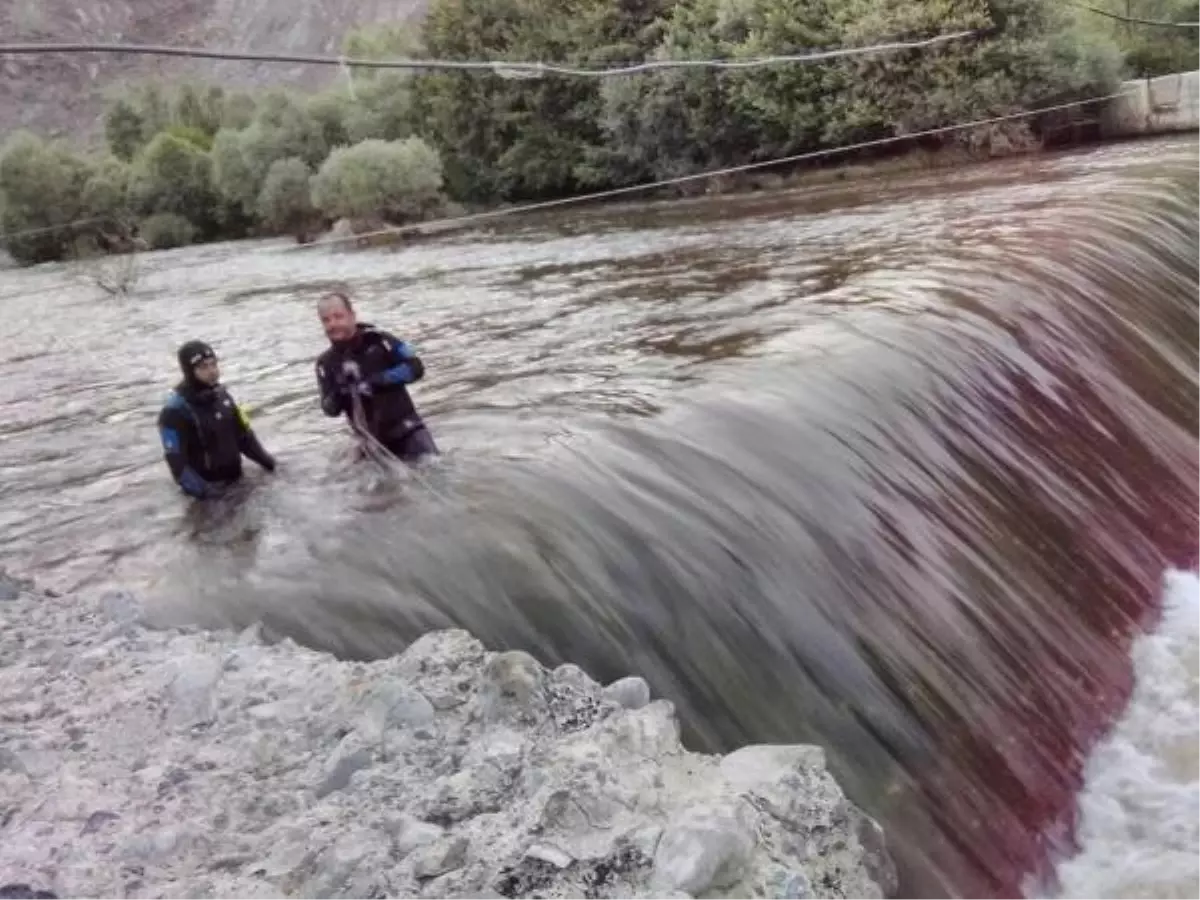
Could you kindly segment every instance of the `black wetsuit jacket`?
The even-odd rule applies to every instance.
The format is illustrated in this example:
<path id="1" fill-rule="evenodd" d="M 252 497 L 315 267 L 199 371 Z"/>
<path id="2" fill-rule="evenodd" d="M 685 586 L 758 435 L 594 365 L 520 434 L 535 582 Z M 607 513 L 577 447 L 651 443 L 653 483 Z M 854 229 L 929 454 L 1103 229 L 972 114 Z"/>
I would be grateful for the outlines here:
<path id="1" fill-rule="evenodd" d="M 362 398 L 365 423 L 370 434 L 390 449 L 399 446 L 409 434 L 424 426 L 406 387 L 422 378 L 425 367 L 410 345 L 387 332 L 365 323 L 359 323 L 354 337 L 349 341 L 332 344 L 315 362 L 322 409 L 331 418 L 345 413 L 352 423 L 352 377 L 347 374 L 347 367 L 356 368 L 358 379 L 370 386 L 370 393 Z"/>
<path id="2" fill-rule="evenodd" d="M 246 416 L 223 386 L 209 387 L 195 381 L 184 380 L 171 392 L 158 418 L 158 426 L 166 461 L 173 477 L 185 493 L 197 498 L 209 496 L 215 487 L 238 481 L 243 475 L 241 456 L 245 456 L 269 471 L 275 468 L 275 460 L 261 445 Z"/>

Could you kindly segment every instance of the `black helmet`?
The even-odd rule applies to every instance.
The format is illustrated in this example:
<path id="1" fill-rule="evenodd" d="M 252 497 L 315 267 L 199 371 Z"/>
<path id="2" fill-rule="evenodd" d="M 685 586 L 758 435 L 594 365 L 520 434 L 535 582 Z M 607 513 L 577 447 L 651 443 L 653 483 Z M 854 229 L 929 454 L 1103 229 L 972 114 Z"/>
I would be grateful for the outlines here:
<path id="1" fill-rule="evenodd" d="M 186 379 L 191 380 L 194 376 L 194 367 L 202 361 L 217 358 L 211 346 L 202 341 L 194 340 L 182 345 L 179 349 L 177 355 L 181 371 Z"/>

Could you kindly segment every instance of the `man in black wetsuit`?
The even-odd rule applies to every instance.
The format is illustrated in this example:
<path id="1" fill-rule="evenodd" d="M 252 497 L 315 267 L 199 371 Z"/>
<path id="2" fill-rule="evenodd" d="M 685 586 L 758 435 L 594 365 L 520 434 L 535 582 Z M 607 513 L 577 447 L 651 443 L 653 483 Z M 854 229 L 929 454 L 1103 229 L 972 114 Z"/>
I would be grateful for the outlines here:
<path id="1" fill-rule="evenodd" d="M 403 462 L 412 463 L 439 452 L 428 429 L 417 412 L 406 386 L 420 380 L 424 373 L 423 363 L 409 344 L 372 325 L 358 322 L 350 298 L 338 291 L 325 297 L 318 303 L 318 313 L 330 345 L 315 362 L 322 409 L 331 418 L 345 413 L 355 431 L 362 431 L 357 420 L 361 409 L 361 423 L 367 433 Z"/>
<path id="2" fill-rule="evenodd" d="M 210 346 L 200 341 L 189 341 L 178 350 L 178 359 L 184 378 L 170 394 L 158 418 L 158 427 L 166 461 L 175 481 L 187 495 L 199 499 L 213 496 L 221 490 L 242 477 L 242 454 L 268 471 L 275 471 L 275 459 L 263 448 L 243 412 L 219 381 L 220 373 L 216 356 Z"/>

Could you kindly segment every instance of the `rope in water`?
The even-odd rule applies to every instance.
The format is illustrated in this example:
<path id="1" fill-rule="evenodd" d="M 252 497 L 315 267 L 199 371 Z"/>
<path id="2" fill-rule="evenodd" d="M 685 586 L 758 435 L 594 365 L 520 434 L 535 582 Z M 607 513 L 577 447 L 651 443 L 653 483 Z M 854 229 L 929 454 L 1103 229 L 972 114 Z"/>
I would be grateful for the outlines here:
<path id="1" fill-rule="evenodd" d="M 448 499 L 444 494 L 433 488 L 429 481 L 417 469 L 417 464 L 407 465 L 394 453 L 373 435 L 368 427 L 361 395 L 356 392 L 352 392 L 351 425 L 366 455 L 392 475 L 398 475 L 402 466 L 409 476 L 414 479 L 429 493 L 442 500 Z"/>

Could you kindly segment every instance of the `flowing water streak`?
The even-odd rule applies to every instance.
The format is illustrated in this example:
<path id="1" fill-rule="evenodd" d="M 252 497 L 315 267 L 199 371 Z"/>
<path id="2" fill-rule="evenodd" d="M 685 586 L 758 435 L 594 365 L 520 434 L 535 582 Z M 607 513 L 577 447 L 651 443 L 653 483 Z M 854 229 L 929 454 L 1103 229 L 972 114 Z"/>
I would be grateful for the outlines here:
<path id="1" fill-rule="evenodd" d="M 844 785 L 884 823 L 911 892 L 1011 896 L 1027 875 L 1048 880 L 1050 861 L 1070 852 L 1069 832 L 1086 753 L 1122 707 L 1130 689 L 1129 641 L 1151 618 L 1163 569 L 1193 562 L 1197 538 L 1197 203 L 1194 171 L 1129 183 L 1102 198 L 1032 215 L 1027 227 L 921 268 L 883 270 L 822 298 L 848 326 L 825 344 L 810 331 L 792 361 L 747 363 L 718 387 L 681 396 L 656 419 L 610 425 L 531 460 L 436 471 L 440 490 L 312 537 L 305 552 L 248 588 L 205 590 L 192 615 L 239 624 L 261 617 L 280 632 L 348 656 L 391 653 L 427 627 L 461 624 L 494 646 L 524 646 L 549 663 L 572 661 L 603 677 L 639 671 L 682 708 L 693 743 L 718 750 L 746 742 L 814 740 L 827 746 Z M 883 312 L 867 303 L 873 295 L 890 297 Z"/>

